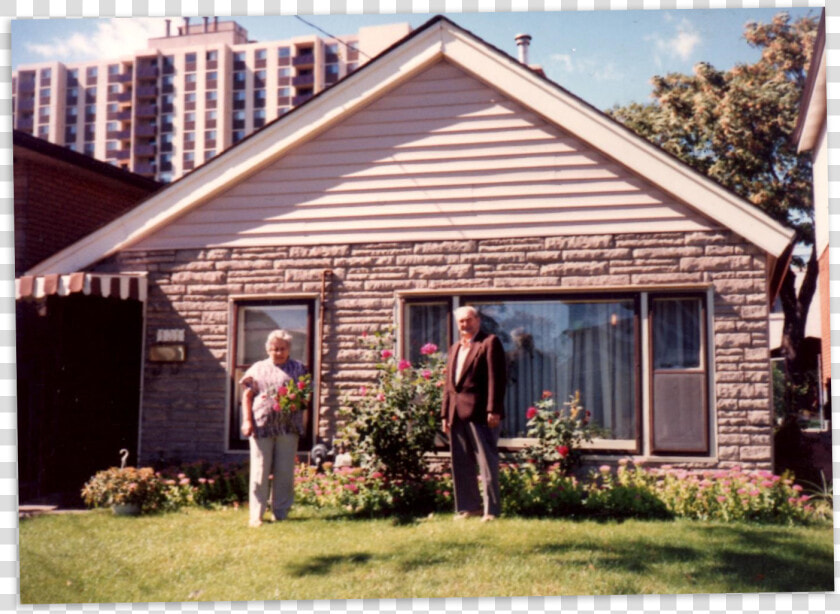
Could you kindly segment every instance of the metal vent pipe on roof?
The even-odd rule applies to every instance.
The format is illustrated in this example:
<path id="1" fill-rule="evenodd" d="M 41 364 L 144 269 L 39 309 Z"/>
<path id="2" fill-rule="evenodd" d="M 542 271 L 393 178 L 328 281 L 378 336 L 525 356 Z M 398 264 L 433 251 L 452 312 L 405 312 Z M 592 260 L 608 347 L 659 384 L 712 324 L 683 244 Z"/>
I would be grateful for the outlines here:
<path id="1" fill-rule="evenodd" d="M 518 58 L 520 62 L 526 65 L 528 64 L 528 53 L 530 42 L 532 39 L 531 35 L 522 33 L 515 36 L 515 40 L 518 47 Z"/>
<path id="2" fill-rule="evenodd" d="M 189 32 L 189 24 L 190 18 L 188 17 L 184 17 L 184 23 L 183 34 L 188 36 Z"/>
<path id="3" fill-rule="evenodd" d="M 165 19 L 166 29 L 166 36 L 167 38 L 170 37 L 170 31 L 171 23 L 171 19 Z"/>

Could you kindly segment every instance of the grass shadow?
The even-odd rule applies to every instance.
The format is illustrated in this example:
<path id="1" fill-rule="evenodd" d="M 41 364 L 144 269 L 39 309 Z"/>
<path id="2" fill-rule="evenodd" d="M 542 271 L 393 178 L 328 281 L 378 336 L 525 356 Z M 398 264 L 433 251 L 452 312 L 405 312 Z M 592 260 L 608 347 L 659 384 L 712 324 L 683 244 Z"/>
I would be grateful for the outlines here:
<path id="1" fill-rule="evenodd" d="M 312 576 L 323 576 L 328 574 L 336 567 L 345 563 L 356 564 L 367 564 L 372 558 L 370 554 L 366 553 L 354 553 L 344 555 L 311 557 L 308 559 L 288 566 L 290 574 L 297 577 Z"/>

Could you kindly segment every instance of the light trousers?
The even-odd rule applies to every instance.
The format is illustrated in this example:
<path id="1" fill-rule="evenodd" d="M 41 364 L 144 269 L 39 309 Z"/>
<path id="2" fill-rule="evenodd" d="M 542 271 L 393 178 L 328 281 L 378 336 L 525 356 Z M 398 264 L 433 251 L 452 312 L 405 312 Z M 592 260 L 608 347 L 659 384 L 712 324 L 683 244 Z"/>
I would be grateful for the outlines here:
<path id="1" fill-rule="evenodd" d="M 250 437 L 250 464 L 249 509 L 250 523 L 260 522 L 267 508 L 269 489 L 269 476 L 273 474 L 271 493 L 272 512 L 276 520 L 285 519 L 294 499 L 294 473 L 298 439 L 298 434 L 288 434 L 265 438 Z"/>
<path id="2" fill-rule="evenodd" d="M 456 415 L 451 426 L 450 436 L 452 461 L 452 471 L 456 512 L 475 512 L 481 510 L 486 515 L 500 516 L 501 512 L 499 473 L 499 456 L 497 447 L 501 426 L 493 428 L 467 420 L 462 420 Z M 479 489 L 478 476 L 481 475 L 481 489 Z"/>

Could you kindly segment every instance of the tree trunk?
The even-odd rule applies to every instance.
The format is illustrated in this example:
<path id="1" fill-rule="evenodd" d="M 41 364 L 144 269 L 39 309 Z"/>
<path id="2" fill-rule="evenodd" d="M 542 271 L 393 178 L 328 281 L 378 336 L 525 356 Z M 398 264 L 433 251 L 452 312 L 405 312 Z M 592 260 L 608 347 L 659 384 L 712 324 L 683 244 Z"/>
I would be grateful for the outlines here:
<path id="1" fill-rule="evenodd" d="M 780 291 L 780 298 L 784 315 L 784 320 L 781 344 L 781 351 L 784 361 L 787 384 L 786 400 L 788 413 L 796 413 L 799 408 L 795 406 L 793 388 L 800 390 L 807 384 L 807 357 L 804 353 L 802 345 L 804 340 L 808 313 L 817 285 L 818 267 L 816 247 L 812 247 L 811 253 L 804 271 L 804 276 L 797 296 L 796 287 L 796 275 L 792 267 L 787 273 Z"/>

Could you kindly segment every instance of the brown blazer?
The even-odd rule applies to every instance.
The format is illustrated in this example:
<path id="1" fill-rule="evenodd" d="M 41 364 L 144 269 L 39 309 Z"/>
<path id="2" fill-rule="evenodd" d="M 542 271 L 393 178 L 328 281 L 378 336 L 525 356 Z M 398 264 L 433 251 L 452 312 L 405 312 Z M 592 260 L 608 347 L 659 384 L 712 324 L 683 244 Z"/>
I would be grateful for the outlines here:
<path id="1" fill-rule="evenodd" d="M 487 414 L 494 413 L 504 417 L 504 402 L 506 379 L 506 363 L 504 350 L 500 341 L 495 335 L 479 332 L 475 337 L 469 351 L 459 381 L 455 381 L 459 343 L 455 343 L 450 349 L 447 364 L 446 377 L 441 412 L 442 417 L 450 426 L 456 413 L 463 420 L 470 420 L 482 424 L 487 424 Z"/>

